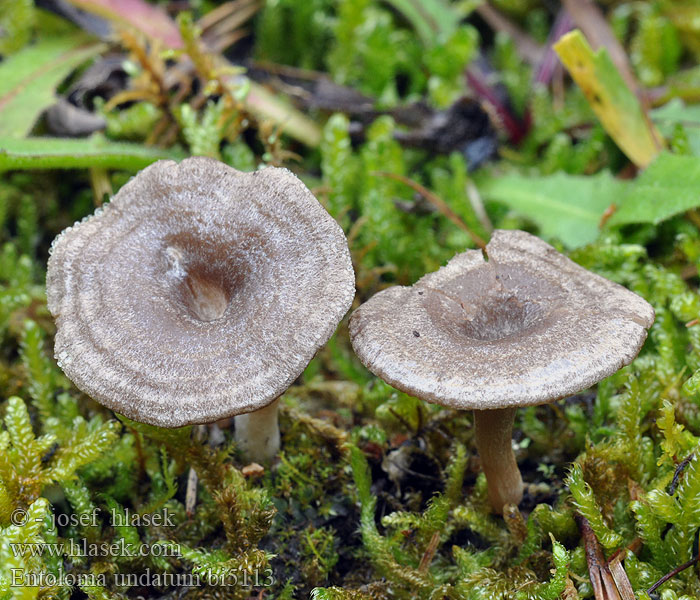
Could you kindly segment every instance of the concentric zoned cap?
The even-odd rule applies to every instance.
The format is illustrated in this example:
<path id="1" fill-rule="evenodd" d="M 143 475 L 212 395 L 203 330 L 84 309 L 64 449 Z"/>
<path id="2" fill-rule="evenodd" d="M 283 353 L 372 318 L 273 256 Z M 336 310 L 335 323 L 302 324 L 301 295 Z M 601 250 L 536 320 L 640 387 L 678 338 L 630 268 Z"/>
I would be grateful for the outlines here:
<path id="1" fill-rule="evenodd" d="M 57 324 L 55 351 L 60 366 L 76 386 L 99 402 L 135 420 L 166 427 L 207 422 L 260 409 L 279 396 L 297 378 L 349 308 L 354 295 L 354 276 L 345 234 L 299 179 L 286 169 L 270 168 L 244 174 L 210 158 L 191 158 L 182 162 L 160 161 L 139 172 L 102 210 L 63 232 L 53 243 L 47 278 L 48 304 Z"/>

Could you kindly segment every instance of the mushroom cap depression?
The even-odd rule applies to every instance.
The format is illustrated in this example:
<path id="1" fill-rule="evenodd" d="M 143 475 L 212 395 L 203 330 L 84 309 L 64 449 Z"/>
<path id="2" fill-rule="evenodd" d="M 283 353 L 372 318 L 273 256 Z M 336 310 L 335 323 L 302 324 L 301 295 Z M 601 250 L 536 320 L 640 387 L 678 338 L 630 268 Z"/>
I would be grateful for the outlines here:
<path id="1" fill-rule="evenodd" d="M 421 278 L 411 287 L 392 287 L 375 295 L 352 314 L 349 324 L 353 348 L 365 366 L 392 386 L 414 396 L 452 408 L 482 410 L 540 404 L 561 398 L 587 388 L 632 361 L 639 351 L 654 320 L 654 310 L 645 300 L 623 287 L 582 268 L 533 235 L 520 231 L 496 230 L 486 249 L 487 261 L 480 250 L 469 250 L 453 257 L 446 266 Z"/>
<path id="2" fill-rule="evenodd" d="M 55 352 L 59 365 L 78 388 L 111 409 L 138 421 L 166 427 L 208 422 L 260 409 L 284 392 L 333 333 L 354 298 L 354 276 L 347 241 L 341 229 L 301 181 L 286 169 L 270 168 L 243 174 L 215 160 L 197 157 L 180 162 L 159 161 L 140 172 L 101 210 L 60 234 L 53 243 L 47 274 L 48 307 L 57 322 Z"/>

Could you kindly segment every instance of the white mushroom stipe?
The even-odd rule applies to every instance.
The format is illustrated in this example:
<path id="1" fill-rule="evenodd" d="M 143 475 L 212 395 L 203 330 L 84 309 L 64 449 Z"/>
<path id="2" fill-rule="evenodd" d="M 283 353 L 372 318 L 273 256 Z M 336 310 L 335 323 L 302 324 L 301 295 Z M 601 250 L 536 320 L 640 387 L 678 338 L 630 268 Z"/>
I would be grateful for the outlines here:
<path id="1" fill-rule="evenodd" d="M 639 351 L 654 320 L 654 310 L 645 300 L 618 284 L 587 271 L 538 238 L 525 232 L 496 230 L 486 248 L 486 257 L 479 249 L 462 252 L 436 272 L 427 274 L 411 287 L 393 287 L 380 292 L 354 312 L 349 323 L 353 348 L 367 368 L 396 388 L 421 399 L 457 409 L 474 409 L 475 413 L 476 440 L 489 484 L 489 492 L 494 511 L 501 512 L 504 502 L 518 503 L 522 495 L 522 482 L 511 448 L 512 413 L 503 410 L 551 402 L 585 389 L 630 363 Z M 494 448 L 497 438 L 502 450 Z"/>
<path id="2" fill-rule="evenodd" d="M 259 410 L 249 413 L 236 416 L 234 420 L 235 424 L 235 440 L 239 449 L 251 460 L 261 463 L 272 460 L 277 454 L 280 448 L 280 435 L 278 423 L 278 414 L 279 400 L 275 400 L 267 406 Z"/>
<path id="3" fill-rule="evenodd" d="M 55 350 L 60 366 L 77 387 L 106 406 L 137 421 L 165 427 L 205 423 L 264 409 L 284 392 L 302 372 L 319 348 L 328 340 L 354 298 L 354 274 L 344 232 L 299 179 L 286 169 L 268 168 L 245 174 L 209 158 L 195 157 L 180 162 L 160 161 L 139 172 L 104 208 L 65 231 L 53 242 L 47 275 L 48 306 L 57 323 Z M 266 447 L 278 445 L 271 435 Z"/>

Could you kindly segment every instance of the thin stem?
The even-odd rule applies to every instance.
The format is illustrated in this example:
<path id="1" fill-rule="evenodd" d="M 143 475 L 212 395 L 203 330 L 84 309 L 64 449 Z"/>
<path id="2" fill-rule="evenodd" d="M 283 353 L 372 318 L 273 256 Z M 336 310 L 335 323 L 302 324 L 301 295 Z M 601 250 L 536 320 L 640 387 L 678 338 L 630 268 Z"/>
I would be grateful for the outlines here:
<path id="1" fill-rule="evenodd" d="M 475 439 L 476 444 L 487 481 L 489 499 L 495 513 L 502 514 L 505 504 L 511 504 L 518 505 L 522 499 L 523 491 L 523 484 L 521 476 L 512 448 L 512 431 L 516 408 L 505 408 L 490 410 L 474 410 Z"/>
<path id="2" fill-rule="evenodd" d="M 485 249 L 487 244 L 483 239 L 470 229 L 470 228 L 460 216 L 452 210 L 448 204 L 441 198 L 420 184 L 400 174 L 386 172 L 374 171 L 369 175 L 386 177 L 404 184 L 408 186 L 421 195 L 433 205 L 441 213 L 458 227 L 467 233 L 474 243 L 481 249 Z"/>
<path id="3" fill-rule="evenodd" d="M 280 448 L 280 435 L 278 421 L 278 414 L 279 400 L 277 399 L 265 407 L 251 413 L 235 416 L 235 441 L 247 460 L 260 463 L 272 460 L 277 454 Z"/>
<path id="4" fill-rule="evenodd" d="M 651 594 L 663 584 L 667 581 L 673 577 L 677 575 L 684 570 L 690 567 L 700 559 L 700 554 L 690 559 L 690 560 L 675 568 L 673 570 L 662 577 L 657 581 L 647 590 L 647 594 Z"/>

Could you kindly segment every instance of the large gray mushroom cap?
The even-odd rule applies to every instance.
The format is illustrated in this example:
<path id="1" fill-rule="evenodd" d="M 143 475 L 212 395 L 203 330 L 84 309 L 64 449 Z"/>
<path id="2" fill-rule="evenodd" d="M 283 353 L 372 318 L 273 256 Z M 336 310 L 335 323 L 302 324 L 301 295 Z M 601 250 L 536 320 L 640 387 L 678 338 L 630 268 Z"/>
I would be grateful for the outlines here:
<path id="1" fill-rule="evenodd" d="M 330 336 L 350 306 L 354 295 L 354 276 L 346 239 L 341 229 L 298 178 L 285 169 L 271 168 L 244 174 L 212 159 L 192 158 L 179 163 L 161 160 L 140 172 L 100 211 L 65 231 L 53 242 L 47 277 L 48 306 L 58 325 L 54 349 L 60 366 L 77 387 L 106 406 L 133 419 L 167 428 L 206 422 L 261 409 L 286 390 Z"/>
<path id="2" fill-rule="evenodd" d="M 480 250 L 470 250 L 455 256 L 447 265 L 423 277 L 411 287 L 393 287 L 380 292 L 354 312 L 349 322 L 353 348 L 366 367 L 391 385 L 414 396 L 452 408 L 485 410 L 547 403 L 587 388 L 631 362 L 639 351 L 654 320 L 654 310 L 645 300 L 623 287 L 582 268 L 544 242 L 526 232 L 496 230 L 486 249 L 487 261 Z"/>

